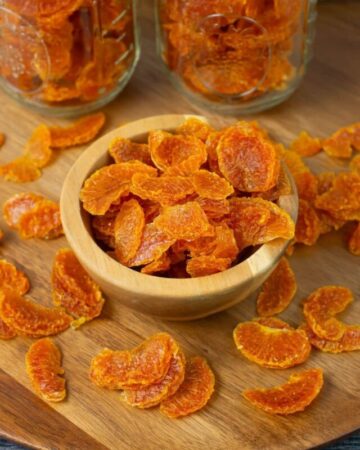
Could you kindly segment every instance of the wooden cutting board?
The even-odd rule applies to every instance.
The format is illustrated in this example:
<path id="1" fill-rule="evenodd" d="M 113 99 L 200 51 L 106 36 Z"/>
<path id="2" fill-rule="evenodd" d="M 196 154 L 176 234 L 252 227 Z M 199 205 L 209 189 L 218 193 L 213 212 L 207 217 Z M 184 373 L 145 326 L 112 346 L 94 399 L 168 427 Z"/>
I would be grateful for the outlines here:
<path id="1" fill-rule="evenodd" d="M 32 340 L 23 338 L 0 343 L 0 435 L 36 448 L 67 449 L 166 449 L 171 447 L 178 449 L 299 449 L 313 447 L 338 438 L 360 427 L 360 352 L 332 355 L 313 351 L 310 359 L 303 367 L 322 367 L 325 372 L 325 385 L 319 397 L 306 412 L 290 417 L 273 417 L 256 410 L 242 399 L 241 392 L 244 388 L 282 383 L 295 370 L 273 371 L 261 368 L 242 358 L 233 345 L 232 330 L 238 321 L 252 318 L 255 314 L 254 297 L 250 299 L 225 312 L 206 319 L 188 323 L 165 322 L 133 312 L 108 299 L 102 317 L 76 331 L 70 330 L 55 338 L 63 351 L 69 394 L 66 402 L 49 406 L 32 394 L 24 366 L 24 356 Z M 201 354 L 208 359 L 216 374 L 216 392 L 207 408 L 197 414 L 178 421 L 172 421 L 162 416 L 158 410 L 144 411 L 128 408 L 122 404 L 117 393 L 96 388 L 88 380 L 89 361 L 102 347 L 123 348 L 135 346 L 144 338 L 161 330 L 171 332 L 189 355 Z M 360 78 L 360 36 L 357 29 L 360 19 L 360 4 L 356 1 L 336 0 L 320 4 L 315 58 L 299 91 L 285 104 L 256 118 L 286 144 L 301 130 L 305 128 L 316 135 L 325 136 L 340 126 L 359 120 Z M 165 75 L 159 71 L 159 62 L 154 53 L 154 36 L 151 5 L 146 3 L 141 7 L 143 31 L 143 57 L 130 84 L 119 98 L 106 108 L 108 131 L 127 121 L 155 114 L 205 112 L 189 104 L 172 88 Z M 340 232 L 321 237 L 316 247 L 297 249 L 291 261 L 297 277 L 299 287 L 296 299 L 282 317 L 294 325 L 302 321 L 300 300 L 315 288 L 327 284 L 341 284 L 353 289 L 356 300 L 343 316 L 350 323 L 360 323 L 360 259 L 350 255 L 344 245 L 344 235 Z M 0 248 L 1 256 L 14 262 L 29 275 L 32 284 L 31 297 L 44 304 L 51 305 L 50 274 L 53 257 L 57 249 L 67 245 L 64 238 L 49 242 L 32 240 L 22 241 L 8 229 L 0 217 L 0 226 L 7 234 Z M 0 129 L 8 135 L 7 143 L 0 153 L 0 161 L 7 161 L 19 154 L 32 129 L 39 123 L 60 123 L 22 108 L 4 95 L 0 94 Z M 83 149 L 72 149 L 57 153 L 52 164 L 44 170 L 43 178 L 32 184 L 18 185 L 1 182 L 0 200 L 2 204 L 11 194 L 23 191 L 36 191 L 58 200 L 65 174 Z M 321 156 L 309 160 L 313 170 L 338 169 L 346 165 Z M 221 126 L 235 119 L 211 116 L 214 125 Z"/>

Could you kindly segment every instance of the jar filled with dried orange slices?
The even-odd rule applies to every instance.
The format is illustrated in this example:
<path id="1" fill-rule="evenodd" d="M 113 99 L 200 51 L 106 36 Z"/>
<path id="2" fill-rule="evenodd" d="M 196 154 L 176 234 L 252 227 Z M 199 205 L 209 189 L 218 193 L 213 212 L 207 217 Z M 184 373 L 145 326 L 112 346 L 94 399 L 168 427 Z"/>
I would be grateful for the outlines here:
<path id="1" fill-rule="evenodd" d="M 38 109 L 55 115 L 64 116 L 87 112 L 98 108 L 111 100 L 124 88 L 131 76 L 139 56 L 139 47 L 136 20 L 136 0 L 0 0 L 0 85 L 8 92 L 23 102 Z"/>
<path id="2" fill-rule="evenodd" d="M 158 0 L 157 11 L 158 35 L 158 50 L 175 85 L 190 98 L 199 100 L 205 106 L 213 106 L 221 112 L 240 113 L 252 113 L 269 108 L 283 101 L 293 93 L 298 86 L 304 74 L 306 66 L 310 58 L 316 12 L 317 0 Z"/>

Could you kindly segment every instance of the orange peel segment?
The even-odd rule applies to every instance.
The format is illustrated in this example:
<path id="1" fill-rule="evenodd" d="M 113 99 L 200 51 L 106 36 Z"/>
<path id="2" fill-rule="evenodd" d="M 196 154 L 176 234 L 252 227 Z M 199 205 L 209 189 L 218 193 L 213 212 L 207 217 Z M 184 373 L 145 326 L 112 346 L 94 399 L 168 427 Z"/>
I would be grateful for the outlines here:
<path id="1" fill-rule="evenodd" d="M 24 273 L 20 271 L 12 264 L 4 259 L 0 259 L 0 289 L 6 288 L 7 289 L 14 289 L 19 295 L 23 295 L 27 293 L 30 287 L 30 283 L 28 277 Z"/>

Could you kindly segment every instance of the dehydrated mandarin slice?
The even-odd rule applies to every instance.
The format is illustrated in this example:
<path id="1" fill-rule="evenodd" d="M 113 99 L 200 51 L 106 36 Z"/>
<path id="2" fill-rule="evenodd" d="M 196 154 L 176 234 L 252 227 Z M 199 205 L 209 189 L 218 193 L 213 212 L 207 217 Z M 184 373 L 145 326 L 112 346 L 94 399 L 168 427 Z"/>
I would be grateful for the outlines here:
<path id="1" fill-rule="evenodd" d="M 297 288 L 295 275 L 287 259 L 284 256 L 280 261 L 276 268 L 265 282 L 257 299 L 257 311 L 260 316 L 268 317 L 280 313 L 286 309 L 295 295 Z"/>
<path id="2" fill-rule="evenodd" d="M 56 254 L 53 265 L 52 276 L 52 294 L 55 305 L 64 308 L 68 313 L 77 318 L 83 318 L 90 320 L 100 315 L 104 303 L 104 299 L 98 286 L 87 273 L 79 262 L 72 250 L 66 248 L 58 250 Z"/>
<path id="3" fill-rule="evenodd" d="M 51 147 L 53 148 L 60 149 L 88 143 L 95 138 L 105 124 L 105 117 L 104 113 L 100 112 L 95 114 L 83 117 L 76 121 L 71 125 L 67 127 L 50 127 L 51 141 Z"/>
<path id="4" fill-rule="evenodd" d="M 335 317 L 334 316 L 345 310 L 345 309 L 353 300 L 352 292 L 347 288 L 339 286 L 323 286 L 325 287 L 318 288 L 307 297 L 304 303 L 304 315 L 309 326 L 315 334 L 321 338 L 333 341 L 339 340 L 343 335 L 345 331 L 346 325 Z"/>
<path id="5" fill-rule="evenodd" d="M 298 174 L 294 177 L 297 188 L 299 198 L 312 202 L 315 200 L 318 193 L 318 179 L 313 173 L 309 172 L 305 172 Z"/>
<path id="6" fill-rule="evenodd" d="M 239 249 L 242 249 L 248 246 L 253 246 L 265 243 L 277 238 L 290 239 L 294 236 L 295 225 L 290 216 L 276 204 L 260 198 L 247 198 L 236 198 L 230 199 L 230 211 L 229 224 L 234 231 Z"/>
<path id="7" fill-rule="evenodd" d="M 310 369 L 298 373 L 292 374 L 286 383 L 269 389 L 263 388 L 245 390 L 242 394 L 250 403 L 268 413 L 286 415 L 296 413 L 302 411 L 313 402 L 318 395 L 323 385 L 323 373 L 322 369 Z"/>
<path id="8" fill-rule="evenodd" d="M 348 248 L 351 253 L 357 256 L 360 256 L 360 222 L 357 223 L 357 224 L 351 232 L 348 241 Z"/>
<path id="9" fill-rule="evenodd" d="M 285 171 L 281 165 L 279 176 L 277 183 L 274 187 L 267 191 L 258 193 L 258 192 L 250 194 L 253 197 L 260 197 L 266 200 L 270 201 L 274 201 L 278 200 L 282 196 L 291 194 L 292 190 L 288 175 Z"/>
<path id="10" fill-rule="evenodd" d="M 128 261 L 127 265 L 131 267 L 145 265 L 157 260 L 175 243 L 175 239 L 156 227 L 153 223 L 145 225 L 144 231 L 141 240 L 140 246 L 137 251 L 135 256 L 132 260 Z"/>
<path id="11" fill-rule="evenodd" d="M 13 290 L 2 290 L 0 293 L 0 317 L 6 324 L 14 329 L 18 334 L 36 338 L 41 337 L 58 334 L 68 328 L 72 320 L 71 316 L 59 309 L 53 309 L 45 307 L 21 296 Z"/>
<path id="12" fill-rule="evenodd" d="M 223 134 L 220 132 L 214 132 L 210 133 L 206 141 L 206 146 L 208 157 L 207 159 L 208 165 L 211 171 L 221 176 L 222 176 L 222 174 L 219 167 L 218 156 L 216 150 L 218 144 L 221 136 Z"/>
<path id="13" fill-rule="evenodd" d="M 320 195 L 330 190 L 337 175 L 333 172 L 322 172 L 316 175 L 318 182 L 318 195 Z"/>
<path id="14" fill-rule="evenodd" d="M 165 172 L 166 175 L 170 177 L 179 176 L 187 177 L 198 170 L 205 161 L 205 154 L 199 154 L 201 155 L 196 154 L 191 156 L 177 165 L 169 167 Z"/>
<path id="15" fill-rule="evenodd" d="M 115 249 L 115 239 L 114 232 L 115 220 L 119 210 L 113 210 L 109 209 L 104 215 L 100 216 L 95 216 L 91 218 L 91 223 L 96 241 L 97 240 L 101 241 L 109 247 Z"/>
<path id="16" fill-rule="evenodd" d="M 357 156 L 353 157 L 349 165 L 349 168 L 353 171 L 358 173 L 359 175 L 360 173 L 360 155 L 355 155 Z"/>
<path id="17" fill-rule="evenodd" d="M 47 165 L 51 158 L 52 152 L 50 147 L 51 141 L 49 128 L 45 125 L 39 125 L 33 132 L 30 138 L 27 142 L 24 151 L 24 156 L 30 160 L 31 160 L 34 165 L 39 168 L 42 168 Z"/>
<path id="18" fill-rule="evenodd" d="M 59 349 L 50 338 L 44 338 L 37 341 L 31 345 L 26 355 L 26 370 L 34 389 L 44 400 L 52 402 L 61 402 L 66 396 L 66 392 L 64 374 L 64 370 L 61 365 L 61 354 Z"/>
<path id="19" fill-rule="evenodd" d="M 72 100 L 78 98 L 80 95 L 80 93 L 76 87 L 77 86 L 63 86 L 59 85 L 55 82 L 48 82 L 43 85 L 41 97 L 44 101 L 49 102 L 59 103 L 68 100 Z"/>
<path id="20" fill-rule="evenodd" d="M 119 163 L 137 160 L 149 165 L 152 165 L 152 161 L 150 155 L 148 144 L 144 144 L 133 142 L 128 139 L 119 137 L 121 138 L 116 138 L 110 143 L 109 150 L 110 155 L 114 159 L 116 163 Z"/>
<path id="21" fill-rule="evenodd" d="M 320 152 L 322 148 L 322 144 L 320 138 L 315 138 L 309 135 L 306 131 L 302 131 L 292 143 L 291 142 L 290 150 L 295 152 L 304 157 L 310 157 L 315 155 Z"/>
<path id="22" fill-rule="evenodd" d="M 18 270 L 15 266 L 4 259 L 0 259 L 0 289 L 5 288 L 14 289 L 19 295 L 23 295 L 27 293 L 30 287 L 29 281 L 26 275 L 22 272 Z"/>
<path id="23" fill-rule="evenodd" d="M 132 179 L 130 189 L 132 193 L 143 199 L 146 199 L 158 202 L 162 205 L 167 205 L 176 203 L 194 192 L 194 188 L 191 182 L 188 178 L 180 176 L 168 176 L 164 175 L 160 177 L 146 177 L 142 174 L 135 174 Z"/>
<path id="24" fill-rule="evenodd" d="M 346 159 L 351 157 L 352 153 L 352 149 L 351 145 L 352 141 L 352 132 L 346 128 L 341 128 L 334 133 L 328 138 L 323 141 L 323 149 L 329 156 L 333 157 L 342 158 Z"/>
<path id="25" fill-rule="evenodd" d="M 199 139 L 205 142 L 211 132 L 215 131 L 210 125 L 203 121 L 199 119 L 195 118 L 188 118 L 185 122 L 176 129 L 176 134 L 179 134 L 187 136 L 194 136 Z"/>
<path id="26" fill-rule="evenodd" d="M 360 350 L 360 325 L 349 325 L 345 327 L 345 331 L 343 335 L 340 339 L 336 341 L 332 341 L 318 337 L 311 329 L 306 323 L 299 327 L 299 328 L 305 331 L 312 346 L 324 352 L 333 353 L 337 353 L 353 351 Z"/>
<path id="27" fill-rule="evenodd" d="M 214 391 L 215 379 L 214 374 L 208 365 L 205 359 L 199 356 L 196 356 L 187 361 L 185 369 L 185 378 L 179 389 L 171 396 L 160 403 L 160 411 L 168 417 L 171 418 L 177 418 L 189 415 L 203 408 L 209 401 Z"/>
<path id="28" fill-rule="evenodd" d="M 229 128 L 223 133 L 220 139 L 216 150 L 218 157 L 219 167 L 224 176 L 230 181 L 232 185 L 241 191 L 246 192 L 261 192 L 269 190 L 276 185 L 279 176 L 280 164 L 278 155 L 275 147 L 259 130 L 249 124 L 245 124 L 241 122 L 239 124 Z"/>
<path id="29" fill-rule="evenodd" d="M 46 239 L 53 239 L 58 237 L 63 234 L 60 214 L 59 205 L 53 201 L 44 199 L 36 204 L 31 210 L 22 214 L 19 220 L 18 229 L 21 237 L 25 239 L 35 238 Z"/>
<path id="30" fill-rule="evenodd" d="M 321 231 L 321 223 L 317 213 L 315 209 L 305 200 L 300 199 L 299 204 L 298 216 L 295 231 L 295 242 L 304 244 L 310 246 L 315 244 L 320 235 Z"/>
<path id="31" fill-rule="evenodd" d="M 135 406 L 139 408 L 149 408 L 157 405 L 167 398 L 173 395 L 177 391 L 184 380 L 185 374 L 185 357 L 182 351 L 178 347 L 175 353 L 173 353 L 168 370 L 164 378 L 158 382 L 142 388 L 138 390 L 125 390 L 123 394 L 123 399 L 132 406 Z"/>
<path id="32" fill-rule="evenodd" d="M 309 172 L 309 168 L 307 167 L 303 161 L 301 156 L 298 154 L 294 152 L 290 151 L 284 151 L 281 155 L 287 166 L 291 174 L 295 177 L 299 174 L 306 172 Z"/>
<path id="33" fill-rule="evenodd" d="M 33 193 L 21 193 L 13 196 L 6 201 L 3 206 L 3 214 L 6 222 L 9 227 L 14 229 L 18 229 L 20 219 L 24 213 L 28 212 L 34 208 L 36 204 L 45 199 L 43 197 Z"/>
<path id="34" fill-rule="evenodd" d="M 10 181 L 14 182 L 19 183 L 31 182 L 36 180 L 41 177 L 41 172 L 34 162 L 26 156 L 22 156 L 18 158 L 7 164 L 0 166 L 0 176 L 3 176 L 6 181 Z"/>
<path id="35" fill-rule="evenodd" d="M 0 318 L 0 339 L 5 340 L 9 340 L 15 338 L 17 335 L 16 331 L 11 327 L 9 326 Z"/>
<path id="36" fill-rule="evenodd" d="M 154 225 L 160 230 L 166 233 L 174 239 L 178 239 L 193 240 L 201 236 L 207 235 L 211 231 L 211 226 L 203 210 L 197 202 L 189 202 L 185 204 L 165 207 L 162 212 L 154 221 Z"/>
<path id="37" fill-rule="evenodd" d="M 194 201 L 198 202 L 208 218 L 209 219 L 215 219 L 213 220 L 221 219 L 230 213 L 230 206 L 229 201 L 225 199 L 221 200 L 213 200 L 206 198 L 201 197 L 197 197 Z"/>
<path id="38" fill-rule="evenodd" d="M 171 260 L 167 253 L 165 253 L 162 255 L 156 260 L 149 264 L 148 264 L 141 269 L 141 273 L 148 274 L 152 274 L 154 273 L 167 271 L 171 266 L 172 261 Z"/>
<path id="39" fill-rule="evenodd" d="M 177 345 L 168 333 L 158 333 L 149 338 L 137 347 L 132 350 L 114 351 L 107 349 L 101 351 L 98 355 L 94 357 L 91 363 L 90 374 L 90 380 L 99 386 L 111 389 L 125 389 L 134 386 L 148 386 L 163 379 L 169 369 L 174 347 Z"/>
<path id="40" fill-rule="evenodd" d="M 277 329 L 292 329 L 292 328 L 289 324 L 278 318 L 274 317 L 259 317 L 252 320 L 264 326 Z"/>
<path id="41" fill-rule="evenodd" d="M 190 178 L 195 190 L 200 197 L 207 198 L 214 200 L 223 200 L 234 192 L 232 185 L 226 180 L 215 173 L 204 170 L 200 170 L 193 173 Z"/>
<path id="42" fill-rule="evenodd" d="M 120 197 L 129 193 L 130 187 L 130 182 L 134 174 L 139 173 L 154 176 L 158 175 L 156 169 L 138 161 L 133 161 L 124 163 L 108 165 L 98 170 L 87 179 L 80 193 L 80 198 L 83 203 L 84 209 L 94 215 L 104 215 L 108 210 L 113 202 L 117 201 Z"/>
<path id="43" fill-rule="evenodd" d="M 235 344 L 239 351 L 249 360 L 265 367 L 277 369 L 289 368 L 302 363 L 309 357 L 311 347 L 306 336 L 305 332 L 293 329 L 283 328 L 275 328 L 263 325 L 259 322 L 255 321 L 238 323 L 233 333 Z"/>
<path id="44" fill-rule="evenodd" d="M 140 246 L 145 223 L 145 217 L 143 209 L 137 200 L 133 199 L 123 203 L 119 212 L 116 217 L 114 226 L 115 248 L 115 253 L 117 258 L 121 263 L 126 264 L 132 259 L 134 258 Z"/>
<path id="45" fill-rule="evenodd" d="M 191 258 L 187 263 L 186 268 L 187 273 L 192 277 L 198 277 L 211 275 L 216 273 L 221 272 L 229 268 L 231 264 L 231 258 L 220 258 L 213 255 L 204 255 Z"/>

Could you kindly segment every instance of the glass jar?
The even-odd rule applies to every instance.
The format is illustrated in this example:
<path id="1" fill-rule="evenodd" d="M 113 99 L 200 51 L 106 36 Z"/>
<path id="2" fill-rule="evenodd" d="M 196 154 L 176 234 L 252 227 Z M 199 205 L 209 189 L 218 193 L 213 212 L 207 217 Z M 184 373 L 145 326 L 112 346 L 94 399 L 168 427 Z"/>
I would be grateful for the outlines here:
<path id="1" fill-rule="evenodd" d="M 60 116 L 74 115 L 95 110 L 112 100 L 125 86 L 131 77 L 139 56 L 139 46 L 136 22 L 136 0 L 0 0 L 0 85 L 19 100 L 43 112 Z"/>
<path id="2" fill-rule="evenodd" d="M 200 101 L 203 106 L 212 106 L 221 112 L 238 113 L 251 113 L 264 110 L 282 102 L 294 92 L 303 77 L 311 52 L 316 14 L 316 0 L 158 0 L 156 11 L 158 51 L 175 85 L 190 98 Z"/>

